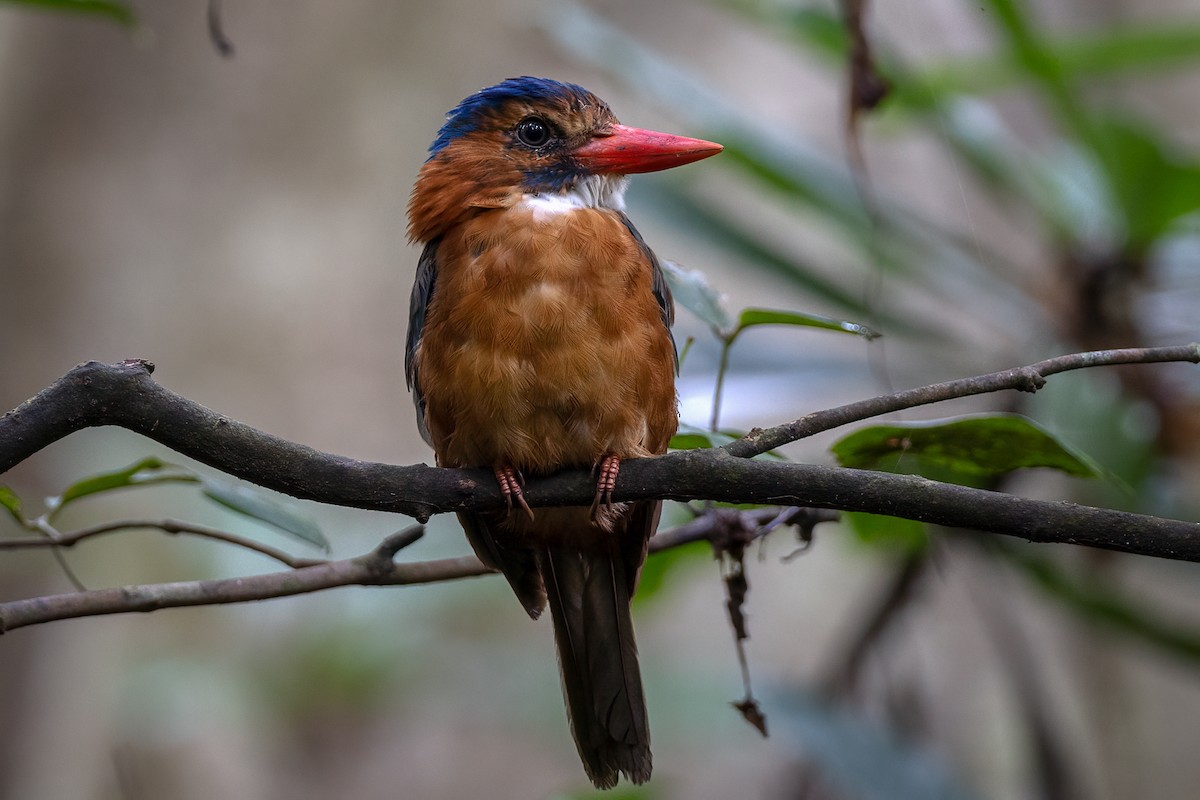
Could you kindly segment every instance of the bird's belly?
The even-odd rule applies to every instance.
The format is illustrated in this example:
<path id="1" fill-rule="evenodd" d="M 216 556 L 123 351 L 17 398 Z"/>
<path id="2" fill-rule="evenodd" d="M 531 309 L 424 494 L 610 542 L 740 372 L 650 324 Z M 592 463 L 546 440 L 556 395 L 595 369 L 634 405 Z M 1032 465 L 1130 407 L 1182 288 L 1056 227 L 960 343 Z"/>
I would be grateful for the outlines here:
<path id="1" fill-rule="evenodd" d="M 508 464 L 533 474 L 571 465 L 591 465 L 609 453 L 628 458 L 663 452 L 676 426 L 673 346 L 650 288 L 649 276 L 623 274 L 619 264 L 602 263 L 561 246 L 557 252 L 540 251 L 476 258 L 453 285 L 456 296 L 452 311 L 428 323 L 421 354 L 421 378 L 427 401 L 428 421 L 441 464 L 463 466 L 490 466 Z"/>
<path id="2" fill-rule="evenodd" d="M 650 416 L 675 413 L 673 389 L 656 392 L 644 365 L 655 358 L 649 332 L 636 325 L 619 336 L 606 332 L 588 309 L 555 307 L 559 289 L 533 287 L 516 306 L 495 308 L 496 313 L 508 317 L 508 325 L 494 326 L 481 319 L 477 331 L 454 349 L 447 365 L 458 388 L 452 395 L 430 393 L 431 414 L 437 416 L 439 399 L 443 397 L 456 434 L 445 449 L 446 456 L 468 464 L 510 463 L 531 471 L 571 464 L 592 464 L 609 452 L 628 457 L 649 454 Z M 658 362 L 671 374 L 670 353 Z"/>

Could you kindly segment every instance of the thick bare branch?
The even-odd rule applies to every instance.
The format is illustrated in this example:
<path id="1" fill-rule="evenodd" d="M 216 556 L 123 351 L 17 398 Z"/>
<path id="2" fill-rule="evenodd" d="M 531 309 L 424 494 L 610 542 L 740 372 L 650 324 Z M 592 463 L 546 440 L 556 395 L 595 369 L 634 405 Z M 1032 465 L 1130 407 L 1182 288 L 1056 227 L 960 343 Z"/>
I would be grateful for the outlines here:
<path id="1" fill-rule="evenodd" d="M 1036 390 L 1052 373 L 1092 366 L 1170 361 L 1200 361 L 1200 345 L 1076 354 L 994 374 L 907 391 L 811 415 L 784 426 L 757 433 L 724 449 L 688 451 L 624 462 L 615 496 L 617 501 L 657 497 L 681 500 L 703 499 L 863 511 L 1021 537 L 1038 542 L 1065 542 L 1200 562 L 1199 524 L 1063 503 L 1039 501 L 900 475 L 813 465 L 750 460 L 746 456 L 845 423 L 912 406 L 1003 389 Z M 74 430 L 101 425 L 117 425 L 137 432 L 229 474 L 298 497 L 345 506 L 404 513 L 425 521 L 432 513 L 499 508 L 503 501 L 489 471 L 438 469 L 422 465 L 399 467 L 330 455 L 265 434 L 173 394 L 152 380 L 147 362 L 131 361 L 116 365 L 84 363 L 0 420 L 0 470 L 6 469 Z M 530 481 L 525 493 L 530 506 L 587 505 L 594 495 L 594 482 L 586 470 L 573 470 Z"/>

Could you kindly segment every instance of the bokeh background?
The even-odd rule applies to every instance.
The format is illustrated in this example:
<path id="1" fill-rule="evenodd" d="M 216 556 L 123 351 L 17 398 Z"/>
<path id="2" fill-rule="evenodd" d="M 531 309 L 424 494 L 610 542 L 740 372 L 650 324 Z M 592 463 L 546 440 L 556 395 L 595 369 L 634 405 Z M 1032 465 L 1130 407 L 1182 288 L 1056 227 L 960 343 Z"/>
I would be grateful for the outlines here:
<path id="1" fill-rule="evenodd" d="M 729 145 L 722 157 L 673 173 L 638 177 L 629 212 L 658 254 L 706 274 L 732 314 L 751 306 L 801 310 L 869 323 L 886 334 L 878 343 L 803 328 L 748 330 L 733 348 L 721 422 L 732 429 L 771 424 L 852 399 L 1095 347 L 1182 343 L 1200 339 L 1200 11 L 1193 0 L 936 0 L 874 4 L 867 28 L 894 95 L 861 123 L 871 208 L 847 167 L 845 37 L 833 5 L 739 0 L 539 4 L 533 0 L 333 3 L 226 0 L 222 22 L 237 54 L 224 59 L 209 40 L 205 2 L 134 3 L 138 24 L 0 2 L 0 407 L 10 409 L 82 360 L 151 359 L 165 387 L 275 435 L 355 458 L 403 464 L 432 460 L 418 436 L 400 365 L 416 250 L 404 241 L 406 196 L 443 113 L 466 94 L 508 76 L 533 73 L 581 83 L 606 99 L 626 123 L 715 139 Z M 782 532 L 749 557 L 750 668 L 773 734 L 764 740 L 728 705 L 743 693 L 717 565 L 700 545 L 670 559 L 636 611 L 657 758 L 654 782 L 609 795 L 626 798 L 1192 798 L 1200 784 L 1200 572 L 1191 565 L 897 527 L 869 533 L 826 524 L 803 555 Z M 591 796 L 565 727 L 549 626 L 530 623 L 499 578 L 424 587 L 344 590 L 258 604 L 61 622 L 0 637 L 0 797 L 21 800 L 76 798 L 510 798 Z M 1036 398 L 996 396 L 903 415 L 906 420 L 992 409 L 1023 412 L 1102 465 L 1105 478 L 1087 483 L 1038 472 L 1005 481 L 1003 489 L 1197 519 L 1200 387 L 1194 367 L 1158 366 L 1059 377 Z M 275 568 L 261 556 L 137 531 L 79 546 L 65 557 L 87 587 L 250 574 Z M 153 454 L 184 461 L 134 434 L 104 429 L 74 434 L 3 476 L 31 508 L 79 478 Z M 177 486 L 117 493 L 74 505 L 59 520 L 64 530 L 113 519 L 178 517 L 305 552 L 302 546 Z M 695 337 L 679 379 L 684 422 L 708 424 L 718 346 L 706 320 L 681 310 L 677 340 Z M 295 503 L 323 527 L 337 557 L 363 553 L 407 519 Z M 1 551 L 0 600 L 71 590 L 48 553 Z M 438 518 L 408 560 L 468 552 L 455 522 Z M 831 463 L 828 435 L 788 451 L 793 457 Z M 22 532 L 5 517 L 0 536 Z"/>

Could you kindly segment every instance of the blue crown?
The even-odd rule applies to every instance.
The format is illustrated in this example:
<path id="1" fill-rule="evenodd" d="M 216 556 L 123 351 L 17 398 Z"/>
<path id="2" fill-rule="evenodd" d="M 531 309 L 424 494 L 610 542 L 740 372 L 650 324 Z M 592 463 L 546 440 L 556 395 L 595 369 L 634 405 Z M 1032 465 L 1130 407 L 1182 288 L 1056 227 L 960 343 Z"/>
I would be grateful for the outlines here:
<path id="1" fill-rule="evenodd" d="M 493 86 L 484 89 L 464 99 L 447 114 L 447 119 L 429 149 L 429 158 L 433 157 L 455 139 L 476 130 L 487 114 L 514 100 L 541 102 L 553 101 L 569 95 L 588 95 L 587 91 L 578 85 L 542 78 L 523 76 L 505 80 Z"/>

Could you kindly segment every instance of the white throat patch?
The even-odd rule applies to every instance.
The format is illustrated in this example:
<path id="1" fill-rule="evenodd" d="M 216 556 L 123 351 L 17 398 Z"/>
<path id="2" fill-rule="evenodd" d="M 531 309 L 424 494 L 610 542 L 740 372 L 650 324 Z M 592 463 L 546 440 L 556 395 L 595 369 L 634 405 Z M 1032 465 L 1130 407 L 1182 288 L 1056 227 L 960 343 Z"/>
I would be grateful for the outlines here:
<path id="1" fill-rule="evenodd" d="M 624 194 L 628 184 L 628 177 L 617 175 L 591 175 L 575 183 L 572 188 L 562 192 L 550 193 L 527 193 L 522 197 L 520 205 L 533 211 L 535 218 L 561 214 L 583 209 L 596 208 L 624 211 Z"/>

